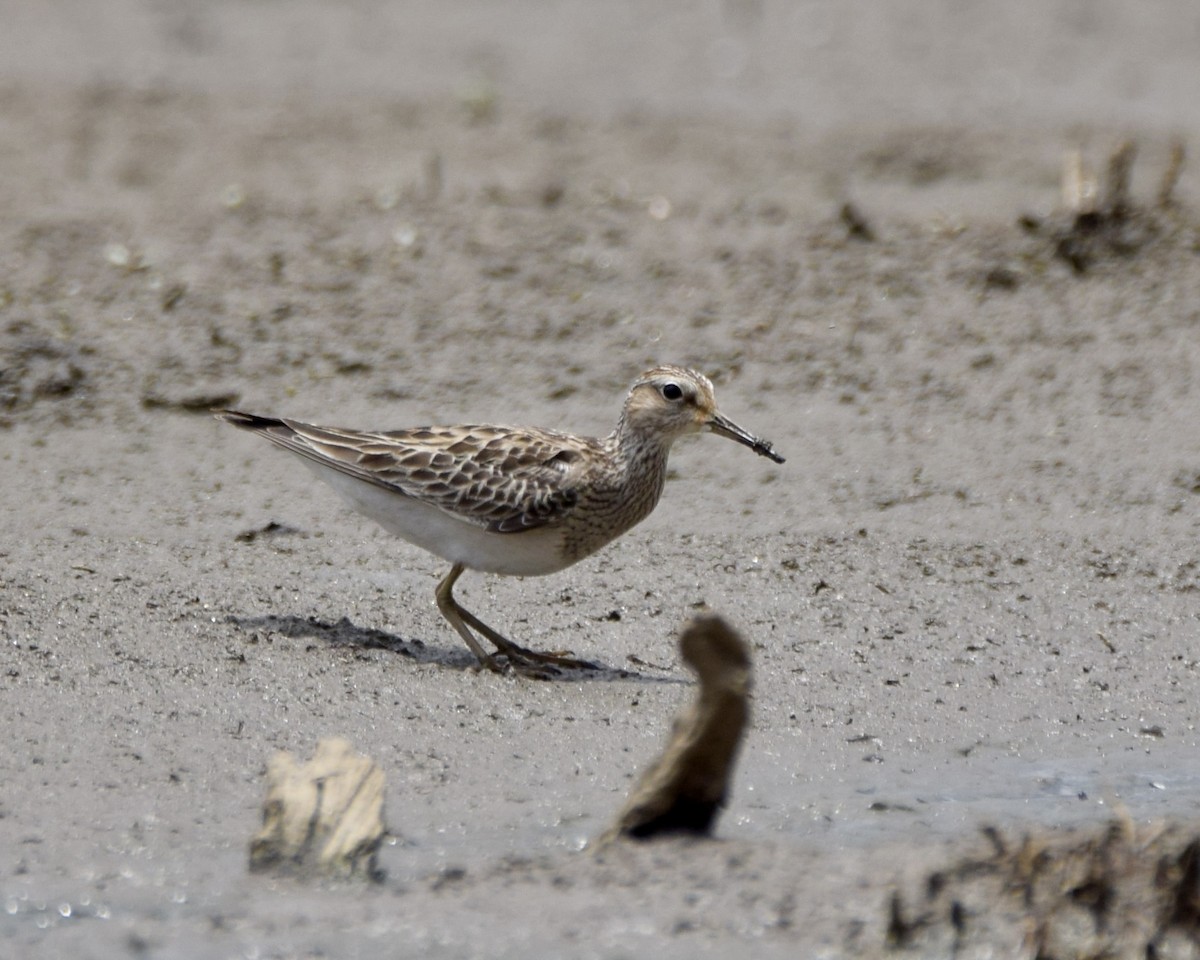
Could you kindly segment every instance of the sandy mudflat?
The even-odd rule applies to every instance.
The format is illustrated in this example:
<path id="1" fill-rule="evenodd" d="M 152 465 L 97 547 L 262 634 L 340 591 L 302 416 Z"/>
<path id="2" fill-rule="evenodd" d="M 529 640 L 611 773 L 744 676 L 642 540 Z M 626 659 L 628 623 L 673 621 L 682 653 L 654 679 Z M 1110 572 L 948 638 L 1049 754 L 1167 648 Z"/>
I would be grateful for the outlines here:
<path id="1" fill-rule="evenodd" d="M 636 4 L 198 4 L 108 1 L 0 6 L 0 720 L 0 955 L 18 957 L 876 956 L 899 944 L 915 955 L 1021 955 L 1033 930 L 997 861 L 1032 831 L 1048 842 L 1121 819 L 1134 847 L 1174 857 L 1200 822 L 1200 546 L 1200 175 L 1186 167 L 1173 209 L 1156 211 L 1073 267 L 1054 236 L 1062 153 L 1081 145 L 1098 165 L 1124 135 L 1138 138 L 1135 199 L 1149 203 L 1174 135 L 1200 143 L 1200 17 L 1193 3 L 952 5 L 657 4 L 652 15 Z M 528 646 L 571 650 L 610 669 L 588 678 L 541 683 L 480 673 L 432 603 L 444 565 L 352 516 L 297 463 L 206 415 L 216 404 L 381 430 L 430 422 L 499 421 L 607 433 L 631 377 L 656 361 L 694 365 L 713 375 L 724 411 L 789 457 L 781 468 L 714 436 L 679 445 L 664 501 L 648 522 L 599 555 L 549 579 L 464 578 L 461 599 Z M 755 647 L 754 724 L 717 840 L 579 853 L 605 827 L 693 689 L 673 645 L 680 623 L 703 603 L 729 617 Z M 377 760 L 388 776 L 386 881 L 370 888 L 267 880 L 245 870 L 269 757 L 336 734 Z M 1173 956 L 1197 956 L 1185 914 L 1170 913 Z M 1080 882 L 1066 899 L 1093 911 L 1095 887 Z M 838 213 L 850 200 L 866 221 L 865 237 Z"/>

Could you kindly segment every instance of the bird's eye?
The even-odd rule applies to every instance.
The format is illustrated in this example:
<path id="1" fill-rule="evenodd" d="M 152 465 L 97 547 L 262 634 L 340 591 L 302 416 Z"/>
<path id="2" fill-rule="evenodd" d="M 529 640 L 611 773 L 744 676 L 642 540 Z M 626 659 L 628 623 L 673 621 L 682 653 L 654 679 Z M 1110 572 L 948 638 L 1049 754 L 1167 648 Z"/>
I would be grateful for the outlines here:
<path id="1" fill-rule="evenodd" d="M 661 389 L 661 393 L 664 398 L 670 401 L 675 401 L 681 399 L 683 395 L 683 390 L 678 384 L 670 382 L 663 385 Z"/>

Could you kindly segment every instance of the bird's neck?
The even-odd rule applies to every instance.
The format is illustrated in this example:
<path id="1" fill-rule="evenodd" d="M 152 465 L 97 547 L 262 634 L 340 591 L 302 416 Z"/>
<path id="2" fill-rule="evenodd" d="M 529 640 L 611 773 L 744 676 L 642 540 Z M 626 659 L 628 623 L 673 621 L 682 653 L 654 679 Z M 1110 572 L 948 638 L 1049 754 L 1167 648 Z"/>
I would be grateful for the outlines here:
<path id="1" fill-rule="evenodd" d="M 671 441 L 660 434 L 650 434 L 643 430 L 636 430 L 623 415 L 615 430 L 605 440 L 627 483 L 644 483 L 649 480 L 652 486 L 661 491 L 665 476 Z"/>

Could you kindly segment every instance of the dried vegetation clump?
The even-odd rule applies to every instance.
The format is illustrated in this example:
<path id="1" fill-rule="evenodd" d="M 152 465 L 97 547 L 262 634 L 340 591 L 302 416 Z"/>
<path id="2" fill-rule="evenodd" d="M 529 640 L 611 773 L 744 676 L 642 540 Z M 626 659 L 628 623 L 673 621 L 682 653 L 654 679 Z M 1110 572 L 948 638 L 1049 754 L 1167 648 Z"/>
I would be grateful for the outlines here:
<path id="1" fill-rule="evenodd" d="M 1200 827 L 1182 824 L 1139 827 L 1121 818 L 1106 825 L 1067 833 L 1028 833 L 1015 842 L 994 828 L 983 831 L 993 847 L 990 855 L 966 860 L 927 875 L 923 894 L 914 903 L 896 892 L 891 899 L 887 938 L 891 949 L 941 955 L 972 956 L 986 948 L 995 954 L 1044 960 L 1118 958 L 1200 958 Z"/>
<path id="2" fill-rule="evenodd" d="M 1071 150 L 1065 155 L 1062 178 L 1062 209 L 1044 220 L 1029 216 L 1021 218 L 1022 227 L 1052 242 L 1054 256 L 1065 262 L 1078 274 L 1083 274 L 1104 261 L 1134 255 L 1171 233 L 1178 223 L 1175 193 L 1185 160 L 1183 141 L 1176 140 L 1171 146 L 1167 163 L 1151 202 L 1138 202 L 1133 196 L 1131 184 L 1138 144 L 1126 139 L 1110 154 L 1102 176 L 1091 167 L 1080 150 Z"/>

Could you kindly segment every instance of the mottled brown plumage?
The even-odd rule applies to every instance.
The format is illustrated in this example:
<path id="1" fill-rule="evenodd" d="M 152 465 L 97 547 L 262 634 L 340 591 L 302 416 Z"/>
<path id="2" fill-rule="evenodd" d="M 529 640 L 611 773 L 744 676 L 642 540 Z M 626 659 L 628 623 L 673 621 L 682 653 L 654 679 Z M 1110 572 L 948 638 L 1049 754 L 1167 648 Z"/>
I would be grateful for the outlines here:
<path id="1" fill-rule="evenodd" d="M 519 648 L 459 606 L 451 594 L 453 584 L 465 568 L 510 575 L 539 575 L 557 571 L 598 550 L 651 513 L 662 492 L 670 446 L 681 436 L 707 429 L 733 439 L 782 464 L 771 445 L 736 426 L 717 411 L 712 384 L 699 372 L 663 365 L 645 373 L 630 387 L 617 428 L 605 438 L 587 438 L 545 429 L 471 425 L 370 432 L 327 427 L 230 411 L 217 412 L 218 418 L 259 434 L 302 458 L 358 509 L 391 531 L 450 561 L 454 565 L 437 590 L 438 606 L 485 666 L 496 669 L 495 660 L 483 650 L 467 625 L 491 640 L 512 664 L 528 669 L 537 664 L 582 665 L 578 662 Z"/>

